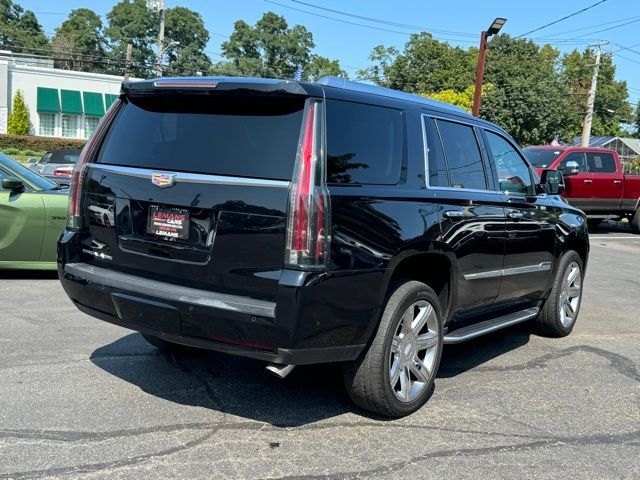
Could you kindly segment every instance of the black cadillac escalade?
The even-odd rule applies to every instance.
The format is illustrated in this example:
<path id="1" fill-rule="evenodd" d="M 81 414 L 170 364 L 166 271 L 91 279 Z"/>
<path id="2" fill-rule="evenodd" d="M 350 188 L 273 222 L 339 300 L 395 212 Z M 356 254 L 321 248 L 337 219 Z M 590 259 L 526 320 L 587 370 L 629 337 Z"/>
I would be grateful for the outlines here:
<path id="1" fill-rule="evenodd" d="M 162 349 L 186 345 L 264 360 L 271 371 L 284 378 L 295 365 L 342 361 L 348 395 L 361 407 L 389 416 L 402 416 L 417 410 L 429 398 L 445 343 L 457 343 L 527 320 L 541 333 L 558 337 L 570 334 L 578 314 L 589 247 L 585 216 L 560 198 L 563 187 L 561 172 L 544 170 L 539 179 L 507 132 L 450 105 L 383 88 L 328 77 L 316 83 L 260 79 L 196 77 L 123 83 L 121 94 L 84 149 L 73 175 L 68 227 L 59 240 L 59 276 L 68 295 L 80 310 L 100 319 L 141 332 L 150 343 Z M 110 213 L 109 221 L 92 213 L 97 209 Z"/>

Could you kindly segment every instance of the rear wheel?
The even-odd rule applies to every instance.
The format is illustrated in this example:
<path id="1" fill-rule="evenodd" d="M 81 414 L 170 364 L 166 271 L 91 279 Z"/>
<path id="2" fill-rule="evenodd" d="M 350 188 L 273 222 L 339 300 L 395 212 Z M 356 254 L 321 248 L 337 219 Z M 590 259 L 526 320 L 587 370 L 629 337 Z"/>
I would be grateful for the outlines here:
<path id="1" fill-rule="evenodd" d="M 556 337 L 562 337 L 571 333 L 577 319 L 581 303 L 583 272 L 583 261 L 575 251 L 569 251 L 561 258 L 552 290 L 536 320 L 536 327 L 540 334 Z"/>
<path id="2" fill-rule="evenodd" d="M 438 298 L 431 288 L 421 282 L 407 281 L 396 285 L 394 290 L 387 303 L 376 334 L 370 346 L 356 361 L 344 366 L 344 378 L 347 391 L 354 402 L 364 409 L 390 417 L 400 417 L 413 413 L 426 403 L 431 393 L 441 357 L 443 336 L 441 309 Z"/>

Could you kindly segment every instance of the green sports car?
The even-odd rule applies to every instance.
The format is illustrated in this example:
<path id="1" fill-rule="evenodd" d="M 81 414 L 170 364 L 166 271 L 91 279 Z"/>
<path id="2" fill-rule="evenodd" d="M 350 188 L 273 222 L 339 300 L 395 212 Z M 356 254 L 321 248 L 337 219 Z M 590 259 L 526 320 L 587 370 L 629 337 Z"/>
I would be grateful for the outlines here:
<path id="1" fill-rule="evenodd" d="M 68 189 L 63 189 L 13 160 L 0 152 L 0 269 L 56 269 L 56 242 L 66 224 L 68 197 Z"/>

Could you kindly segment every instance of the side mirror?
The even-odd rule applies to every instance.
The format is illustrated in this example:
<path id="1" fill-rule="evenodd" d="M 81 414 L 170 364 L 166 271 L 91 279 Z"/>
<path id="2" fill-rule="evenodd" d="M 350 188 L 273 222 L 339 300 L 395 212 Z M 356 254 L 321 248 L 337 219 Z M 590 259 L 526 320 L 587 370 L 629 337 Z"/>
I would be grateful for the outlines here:
<path id="1" fill-rule="evenodd" d="M 579 173 L 580 172 L 580 168 L 578 162 L 574 161 L 568 161 L 566 164 L 565 168 L 563 170 L 564 175 L 567 176 L 575 175 Z"/>
<path id="2" fill-rule="evenodd" d="M 15 177 L 10 177 L 2 178 L 2 186 L 3 190 L 8 190 L 14 192 L 22 192 L 25 188 L 23 181 Z"/>
<path id="3" fill-rule="evenodd" d="M 564 180 L 562 172 L 556 170 L 548 169 L 544 169 L 541 173 L 541 178 L 540 185 L 543 190 L 547 193 L 551 195 L 560 195 L 565 192 L 565 187 Z"/>

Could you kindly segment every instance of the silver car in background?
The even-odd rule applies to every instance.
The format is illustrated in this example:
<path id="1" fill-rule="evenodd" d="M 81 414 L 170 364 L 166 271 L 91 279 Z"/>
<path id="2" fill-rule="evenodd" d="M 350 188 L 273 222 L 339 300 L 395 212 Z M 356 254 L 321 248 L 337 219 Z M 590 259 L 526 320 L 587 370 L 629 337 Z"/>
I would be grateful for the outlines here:
<path id="1" fill-rule="evenodd" d="M 72 170 L 79 157 L 81 149 L 61 149 L 46 152 L 40 160 L 32 159 L 29 160 L 29 167 L 36 172 L 53 182 L 61 186 L 68 186 L 70 183 Z"/>

